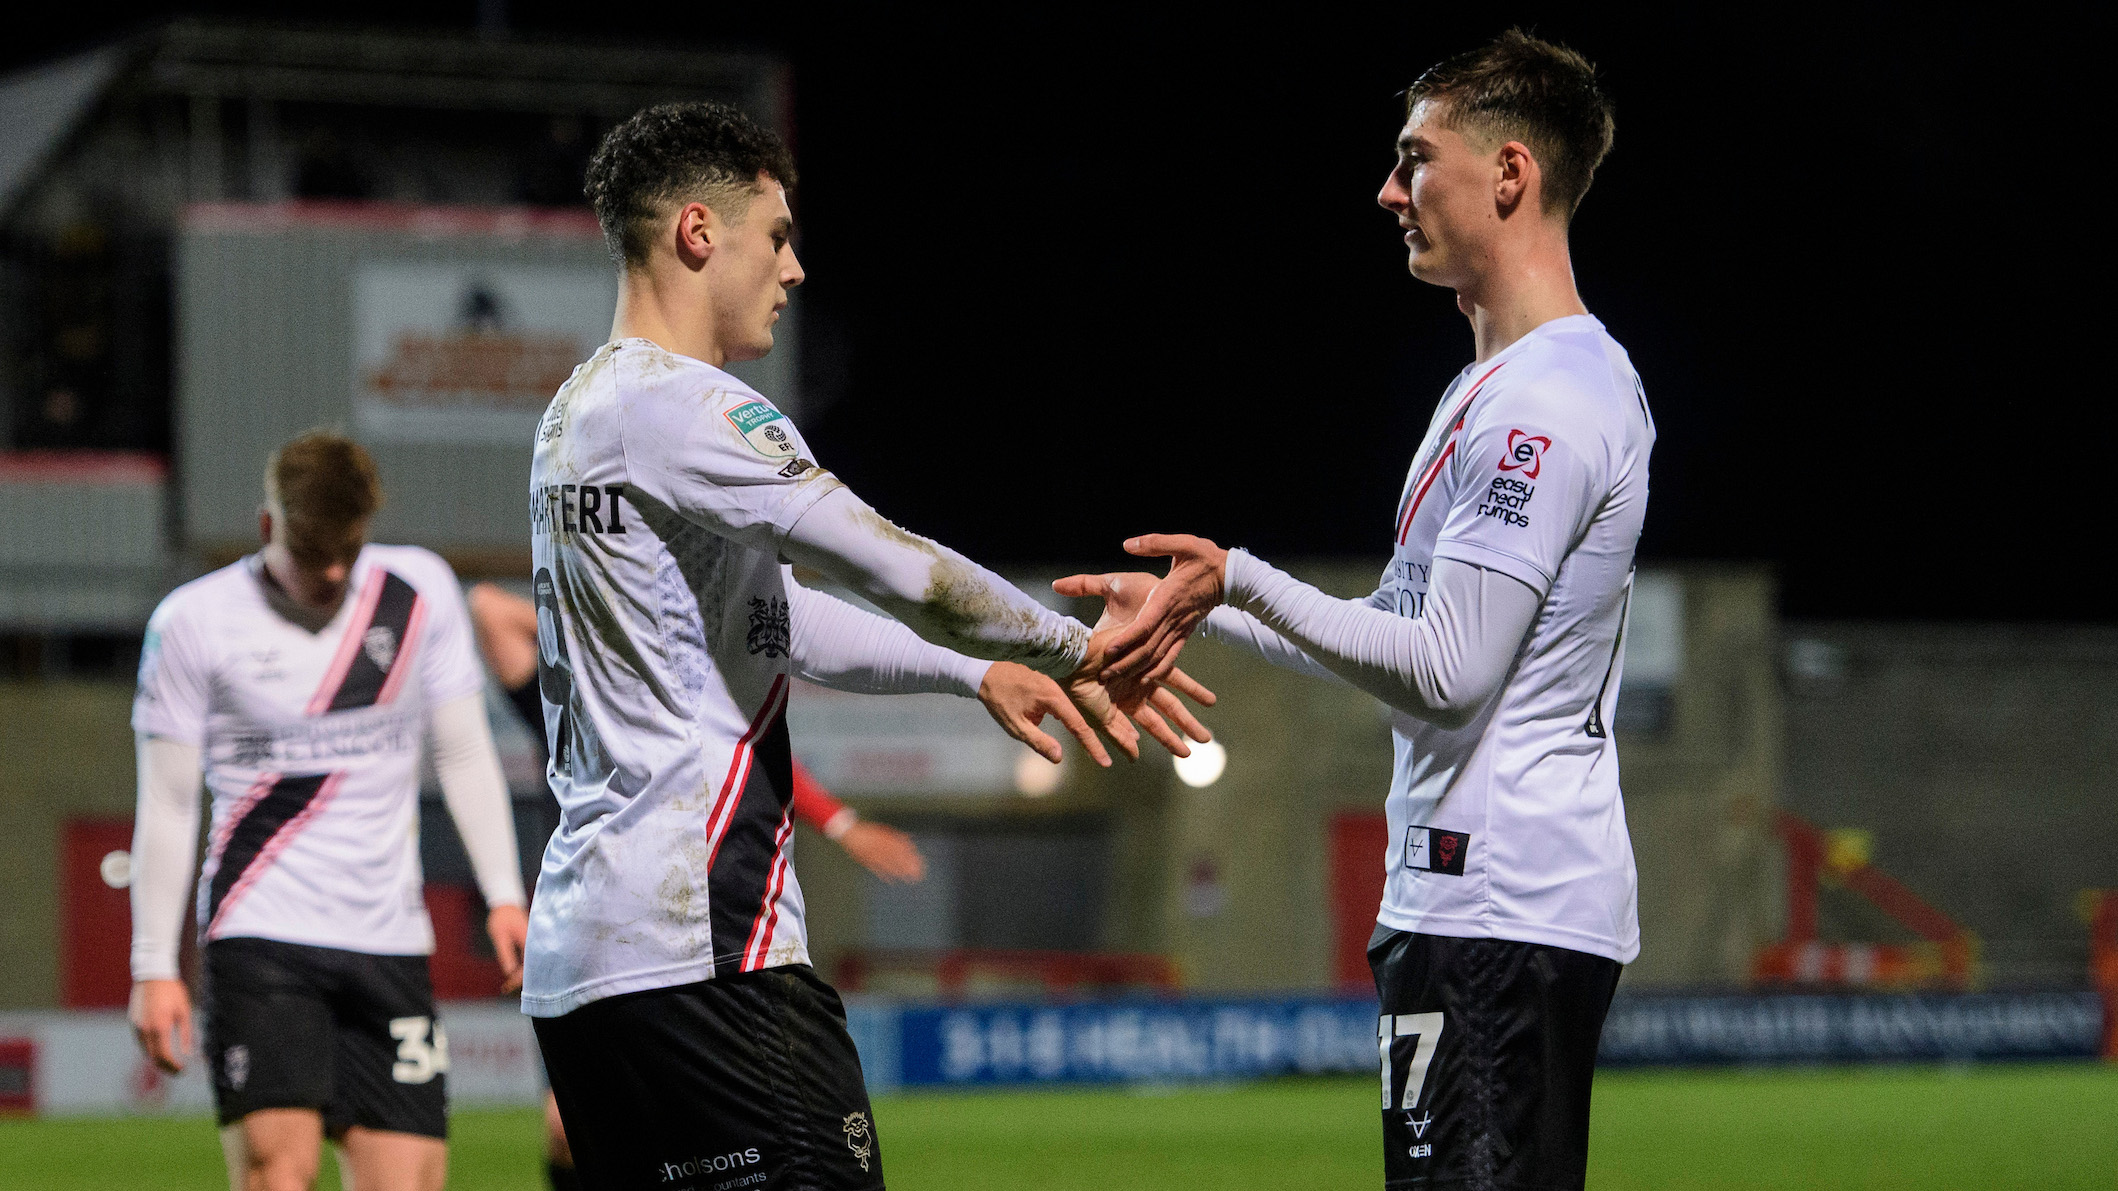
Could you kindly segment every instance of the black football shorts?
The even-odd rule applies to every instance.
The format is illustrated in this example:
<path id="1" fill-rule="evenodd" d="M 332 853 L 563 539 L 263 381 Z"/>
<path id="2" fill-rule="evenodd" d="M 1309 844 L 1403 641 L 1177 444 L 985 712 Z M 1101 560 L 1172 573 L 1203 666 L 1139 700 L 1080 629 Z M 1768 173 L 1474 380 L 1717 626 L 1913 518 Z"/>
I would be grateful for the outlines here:
<path id="1" fill-rule="evenodd" d="M 732 974 L 696 983 L 604 998 L 560 1017 L 535 1019 L 539 1042 L 583 1187 L 593 1191 L 862 1191 L 884 1187 L 873 1116 L 841 1000 L 807 965 L 793 965 Z"/>
<path id="2" fill-rule="evenodd" d="M 1386 1189 L 1426 1188 L 1474 1191 L 1580 1191 L 1585 1182 L 1592 1082 L 1601 1029 L 1623 968 L 1616 961 L 1562 948 L 1507 940 L 1443 937 L 1378 928 L 1368 952 L 1380 999 L 1378 1043 L 1381 1066 Z"/>
<path id="3" fill-rule="evenodd" d="M 224 1127 L 261 1108 L 310 1108 L 321 1112 L 327 1134 L 337 1138 L 350 1126 L 445 1138 L 447 1039 L 435 1012 L 426 957 L 377 955 L 256 938 L 223 938 L 204 948 L 205 1056 L 211 1069 L 219 1121 Z"/>

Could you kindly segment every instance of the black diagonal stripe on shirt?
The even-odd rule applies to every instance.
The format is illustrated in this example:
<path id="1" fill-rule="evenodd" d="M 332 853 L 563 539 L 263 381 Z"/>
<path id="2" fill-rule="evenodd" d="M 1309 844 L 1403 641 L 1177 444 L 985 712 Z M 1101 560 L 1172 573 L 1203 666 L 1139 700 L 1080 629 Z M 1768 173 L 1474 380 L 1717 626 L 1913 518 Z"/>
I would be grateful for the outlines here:
<path id="1" fill-rule="evenodd" d="M 783 704 L 768 729 L 755 740 L 752 763 L 708 875 L 710 927 L 716 966 L 740 967 L 756 918 L 764 908 L 773 864 L 778 852 L 778 833 L 792 797 L 792 760 Z"/>
<path id="2" fill-rule="evenodd" d="M 232 827 L 211 885 L 206 920 L 211 925 L 227 896 L 277 833 L 311 804 L 331 775 L 327 773 L 280 778 Z"/>
<path id="3" fill-rule="evenodd" d="M 419 594 L 411 585 L 393 573 L 384 572 L 382 588 L 370 619 L 366 624 L 349 626 L 347 632 L 358 634 L 351 662 L 327 709 L 337 711 L 373 706 L 394 668 L 405 663 L 409 653 L 406 635 Z M 386 629 L 390 635 L 389 667 L 378 665 L 367 647 L 368 637 L 378 629 Z"/>

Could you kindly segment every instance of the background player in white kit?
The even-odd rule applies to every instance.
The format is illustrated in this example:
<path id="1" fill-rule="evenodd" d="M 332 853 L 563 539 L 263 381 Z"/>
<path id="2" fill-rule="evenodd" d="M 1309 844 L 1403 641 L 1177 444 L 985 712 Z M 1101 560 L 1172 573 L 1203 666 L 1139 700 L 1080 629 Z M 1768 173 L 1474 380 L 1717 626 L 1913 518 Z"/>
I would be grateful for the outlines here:
<path id="1" fill-rule="evenodd" d="M 339 1142 L 351 1185 L 378 1191 L 438 1191 L 444 1180 L 446 1033 L 435 1015 L 425 959 L 433 948 L 417 848 L 420 744 L 429 733 L 445 798 L 490 909 L 488 929 L 505 974 L 517 977 L 527 919 L 510 804 L 484 711 L 483 676 L 458 582 L 445 561 L 421 548 L 365 545 L 366 524 L 382 499 L 373 463 L 362 448 L 337 434 L 310 433 L 282 447 L 267 465 L 260 552 L 182 586 L 165 599 L 150 621 L 134 712 L 141 772 L 134 854 L 132 1018 L 143 1049 L 166 1070 L 179 1070 L 190 1047 L 191 1007 L 176 964 L 184 898 L 195 858 L 201 776 L 213 799 L 210 847 L 197 889 L 206 1045 L 232 1185 L 257 1191 L 291 1191 L 315 1180 L 323 1136 Z"/>
<path id="2" fill-rule="evenodd" d="M 528 940 L 523 1006 L 533 1017 L 582 1183 L 589 1188 L 880 1188 L 882 1157 L 842 1006 L 809 965 L 801 890 L 791 868 L 791 759 L 784 711 L 792 675 L 845 691 L 943 691 L 980 698 L 1006 730 L 1056 761 L 1060 747 L 1035 726 L 1052 713 L 1103 763 L 1109 760 L 1071 695 L 1130 753 L 1138 735 L 1096 679 L 1103 641 L 965 558 L 886 522 L 818 463 L 791 420 L 719 365 L 765 355 L 788 288 L 804 279 L 790 244 L 792 162 L 778 138 L 721 104 L 651 107 L 611 131 L 588 168 L 588 191 L 622 274 L 612 340 L 577 370 L 550 405 L 536 436 L 530 495 L 540 677 L 561 821 L 547 848 Z M 1126 700 L 1142 726 L 1180 754 L 1188 750 L 1154 708 L 1206 739 L 1169 691 L 1138 687 Z M 904 622 L 877 616 L 793 583 L 790 562 L 834 578 Z"/>
<path id="3" fill-rule="evenodd" d="M 1389 525 L 1393 560 L 1378 590 L 1362 601 L 1336 600 L 1243 552 L 1191 536 L 1153 535 L 1126 543 L 1133 554 L 1174 557 L 1169 576 L 1074 576 L 1060 590 L 1138 606 L 1138 619 L 1112 643 L 1111 673 L 1155 671 L 1194 628 L 1293 669 L 1346 680 L 1393 708 L 1396 767 L 1386 806 L 1391 833 L 1385 892 L 1369 954 L 1379 990 L 1386 1187 L 1581 1188 L 1585 1178 L 1591 1080 L 1601 1026 L 1623 965 L 1637 956 L 1636 881 L 1609 722 L 1617 695 L 1633 555 L 1645 511 L 1653 424 L 1628 356 L 1585 309 L 1572 282 L 1567 226 L 1612 138 L 1613 115 L 1587 61 L 1516 31 L 1426 71 L 1411 87 L 1396 163 L 1378 199 L 1399 218 L 1416 278 L 1453 289 L 1475 335 L 1476 359 L 1445 392 Z"/>

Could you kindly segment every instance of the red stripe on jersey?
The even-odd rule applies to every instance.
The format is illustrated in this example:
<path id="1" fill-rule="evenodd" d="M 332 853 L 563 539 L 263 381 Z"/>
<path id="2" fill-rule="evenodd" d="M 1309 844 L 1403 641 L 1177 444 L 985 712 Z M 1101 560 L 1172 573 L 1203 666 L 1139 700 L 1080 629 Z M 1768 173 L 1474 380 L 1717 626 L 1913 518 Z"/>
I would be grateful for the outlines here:
<path id="1" fill-rule="evenodd" d="M 346 775 L 341 771 L 330 774 L 316 794 L 300 812 L 280 828 L 247 866 L 242 875 L 221 902 L 207 926 L 205 934 L 208 941 L 215 937 L 214 932 L 241 898 L 302 830 L 317 817 L 334 798 Z"/>
<path id="2" fill-rule="evenodd" d="M 763 967 L 776 926 L 778 900 L 783 889 L 788 868 L 787 846 L 793 823 L 792 815 L 783 813 L 782 822 L 775 836 L 775 855 L 764 899 L 745 949 L 742 969 L 746 971 Z"/>
<path id="3" fill-rule="evenodd" d="M 382 567 L 375 567 L 359 595 L 355 607 L 351 610 L 340 647 L 319 688 L 305 709 L 305 714 L 312 716 L 324 714 L 328 710 L 354 659 L 381 595 L 387 573 Z"/>
<path id="4" fill-rule="evenodd" d="M 1406 539 L 1412 521 L 1425 495 L 1433 483 L 1442 467 L 1454 452 L 1456 445 L 1453 435 L 1463 425 L 1460 421 L 1449 440 L 1419 486 L 1400 525 L 1396 541 L 1401 545 Z"/>
<path id="5" fill-rule="evenodd" d="M 774 721 L 777 708 L 784 703 L 787 681 L 786 675 L 776 675 L 761 708 L 738 743 L 708 823 L 709 854 L 706 868 L 709 878 L 722 841 L 731 822 L 752 762 L 756 738 Z"/>
<path id="6" fill-rule="evenodd" d="M 1486 382 L 1504 365 L 1505 361 L 1495 365 L 1475 381 L 1454 412 L 1453 422 L 1449 431 L 1449 441 L 1425 474 L 1399 520 L 1395 540 L 1400 545 L 1405 541 L 1413 518 L 1420 504 L 1444 463 L 1453 452 L 1455 445 L 1455 436 L 1463 429 L 1470 406 Z"/>
<path id="7" fill-rule="evenodd" d="M 400 690 L 413 667 L 413 656 L 416 651 L 426 610 L 424 597 L 415 595 L 398 650 L 394 658 L 389 673 L 376 697 L 376 706 L 387 705 Z"/>

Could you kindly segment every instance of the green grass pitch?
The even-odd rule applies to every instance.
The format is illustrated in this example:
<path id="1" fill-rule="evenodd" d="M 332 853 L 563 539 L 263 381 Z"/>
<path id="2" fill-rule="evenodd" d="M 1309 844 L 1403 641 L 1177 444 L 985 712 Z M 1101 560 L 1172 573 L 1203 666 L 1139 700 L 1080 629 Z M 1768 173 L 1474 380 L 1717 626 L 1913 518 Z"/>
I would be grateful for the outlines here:
<path id="1" fill-rule="evenodd" d="M 2118 1186 L 2118 1066 L 2038 1065 L 1960 1069 L 1914 1068 L 1608 1073 L 1598 1079 L 1589 1186 L 1600 1191 L 1735 1191 L 1828 1188 L 1850 1191 L 1956 1188 L 2107 1191 Z M 1381 1186 L 1376 1091 L 1366 1079 L 1290 1080 L 1230 1088 L 900 1095 L 879 1099 L 875 1110 L 891 1184 L 906 1191 L 1074 1191 L 1154 1188 L 1280 1191 Z M 214 1132 L 206 1120 L 0 1121 L 0 1186 L 10 1191 L 221 1191 L 226 1185 Z M 466 1111 L 455 1118 L 450 1187 L 463 1191 L 534 1191 L 542 1186 L 537 1112 Z M 322 1187 L 339 1186 L 328 1169 Z"/>

